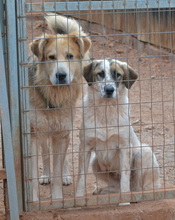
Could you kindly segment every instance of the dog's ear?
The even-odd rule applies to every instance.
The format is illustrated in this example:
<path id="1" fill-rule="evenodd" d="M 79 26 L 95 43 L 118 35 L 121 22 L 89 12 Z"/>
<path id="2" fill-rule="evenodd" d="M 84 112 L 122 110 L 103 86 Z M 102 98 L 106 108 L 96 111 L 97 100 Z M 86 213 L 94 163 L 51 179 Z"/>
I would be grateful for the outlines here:
<path id="1" fill-rule="evenodd" d="M 86 36 L 87 37 L 82 37 L 84 44 L 84 53 L 85 53 L 89 50 L 91 46 L 91 42 L 90 38 Z"/>
<path id="2" fill-rule="evenodd" d="M 92 85 L 93 81 L 94 83 L 94 75 L 93 74 L 94 68 L 96 64 L 96 62 L 94 61 L 92 62 L 86 66 L 84 68 L 83 74 L 85 79 L 86 79 L 87 82 L 89 86 Z"/>
<path id="3" fill-rule="evenodd" d="M 121 66 L 123 68 L 124 72 L 123 78 L 123 82 L 126 87 L 126 88 L 130 89 L 131 87 L 138 77 L 138 73 L 127 64 L 128 63 L 123 62 Z"/>
<path id="4" fill-rule="evenodd" d="M 84 57 L 85 53 L 90 49 L 91 45 L 91 41 L 89 37 L 81 35 L 78 33 L 72 33 L 69 35 L 74 41 L 74 42 L 78 44 L 80 48 L 80 52 L 81 58 Z"/>
<path id="5" fill-rule="evenodd" d="M 47 39 L 51 37 L 50 36 L 45 34 L 46 35 L 43 35 L 34 40 L 31 44 L 31 51 L 35 54 L 33 55 L 37 56 L 40 61 L 44 59 L 44 49 L 46 45 L 47 44 L 49 39 Z"/>

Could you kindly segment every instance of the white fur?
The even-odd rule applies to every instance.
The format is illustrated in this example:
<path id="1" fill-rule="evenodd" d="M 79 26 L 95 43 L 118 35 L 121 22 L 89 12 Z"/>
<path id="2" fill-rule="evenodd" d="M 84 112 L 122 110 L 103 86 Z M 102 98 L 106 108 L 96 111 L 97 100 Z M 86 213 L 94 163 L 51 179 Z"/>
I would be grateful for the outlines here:
<path id="1" fill-rule="evenodd" d="M 86 185 L 86 177 L 92 150 L 96 154 L 91 158 L 93 171 L 97 178 L 106 182 L 108 186 L 102 188 L 97 186 L 93 194 L 103 194 L 121 192 L 130 192 L 130 190 L 146 190 L 160 187 L 159 178 L 159 166 L 155 156 L 150 147 L 141 144 L 135 133 L 133 128 L 130 123 L 128 96 L 128 90 L 123 83 L 116 87 L 117 96 L 109 98 L 105 98 L 101 94 L 101 82 L 98 81 L 88 87 L 88 91 L 84 99 L 83 119 L 82 128 L 80 132 L 80 138 L 81 142 L 80 145 L 79 168 L 76 195 L 77 197 L 84 196 Z M 102 63 L 100 67 L 106 71 L 105 84 L 112 83 L 111 78 L 109 75 L 110 67 L 109 69 L 110 62 L 115 62 L 122 66 L 128 64 L 123 62 L 115 60 L 109 61 L 107 60 L 103 61 L 97 61 Z M 131 175 L 131 169 L 134 169 L 134 173 Z"/>
<path id="2" fill-rule="evenodd" d="M 84 34 L 84 33 L 81 26 L 77 21 L 72 18 L 68 17 L 70 18 L 64 17 L 64 16 L 52 13 L 47 13 L 47 17 L 46 15 L 45 18 L 49 26 L 52 30 L 53 32 L 57 34 L 59 31 L 60 29 L 63 33 L 64 34 L 69 34 L 75 32 L 79 32 L 80 34 Z"/>
<path id="3" fill-rule="evenodd" d="M 70 69 L 69 67 L 69 63 L 67 62 L 59 61 L 61 62 L 56 62 L 53 69 L 51 69 L 52 72 L 50 74 L 50 80 L 53 85 L 58 85 L 58 79 L 56 77 L 56 73 L 59 72 L 63 72 L 68 73 L 65 79 L 66 82 L 64 83 L 68 85 L 72 82 L 73 78 L 73 74 L 72 74 Z"/>

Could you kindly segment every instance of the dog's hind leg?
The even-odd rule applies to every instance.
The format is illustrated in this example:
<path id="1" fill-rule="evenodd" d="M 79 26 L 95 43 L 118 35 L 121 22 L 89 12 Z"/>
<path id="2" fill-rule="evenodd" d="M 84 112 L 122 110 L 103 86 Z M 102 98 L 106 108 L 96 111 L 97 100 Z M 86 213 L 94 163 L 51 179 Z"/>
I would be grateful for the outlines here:
<path id="1" fill-rule="evenodd" d="M 49 142 L 48 138 L 43 136 L 42 138 L 41 147 L 42 154 L 43 170 L 43 175 L 40 177 L 39 182 L 41 185 L 45 185 L 50 183 L 50 149 Z"/>
<path id="2" fill-rule="evenodd" d="M 63 174 L 63 177 L 62 182 L 63 180 L 63 185 L 70 185 L 72 182 L 72 180 L 69 169 L 69 165 L 67 157 L 66 157 L 64 162 L 63 171 L 62 170 Z"/>
<path id="3" fill-rule="evenodd" d="M 106 194 L 115 193 L 119 192 L 120 188 L 119 176 L 114 172 L 110 172 L 104 171 L 101 169 L 95 156 L 94 157 L 92 161 L 92 168 L 93 172 L 96 177 L 97 184 L 96 188 L 93 193 L 93 195 Z M 99 181 L 102 181 L 106 183 L 108 185 L 105 187 L 99 187 L 98 184 Z"/>
<path id="4" fill-rule="evenodd" d="M 132 169 L 133 169 L 132 173 L 131 182 L 132 190 L 136 191 L 143 190 L 150 190 L 157 189 L 161 187 L 160 182 L 160 174 L 159 165 L 156 158 L 155 154 L 154 154 L 149 146 L 144 145 L 143 144 L 141 148 L 133 148 L 133 164 Z"/>

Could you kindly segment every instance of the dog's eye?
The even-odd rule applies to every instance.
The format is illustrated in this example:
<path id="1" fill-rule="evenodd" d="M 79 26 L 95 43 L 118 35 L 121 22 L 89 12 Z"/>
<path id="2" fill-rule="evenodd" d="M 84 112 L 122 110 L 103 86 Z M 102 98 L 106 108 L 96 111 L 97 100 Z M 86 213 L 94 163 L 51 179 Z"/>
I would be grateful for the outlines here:
<path id="1" fill-rule="evenodd" d="M 120 73 L 116 73 L 116 77 L 119 78 L 121 77 L 121 74 Z"/>
<path id="2" fill-rule="evenodd" d="M 98 71 L 98 75 L 102 78 L 106 77 L 105 76 L 105 72 L 103 71 L 99 72 Z"/>
<path id="3" fill-rule="evenodd" d="M 74 56 L 72 54 L 68 53 L 67 55 L 67 59 L 73 59 Z"/>
<path id="4" fill-rule="evenodd" d="M 55 55 L 50 55 L 48 58 L 51 60 L 56 60 L 56 59 Z"/>
<path id="5" fill-rule="evenodd" d="M 121 74 L 115 71 L 114 72 L 114 76 L 113 74 L 114 78 L 115 79 L 119 79 L 121 76 Z"/>

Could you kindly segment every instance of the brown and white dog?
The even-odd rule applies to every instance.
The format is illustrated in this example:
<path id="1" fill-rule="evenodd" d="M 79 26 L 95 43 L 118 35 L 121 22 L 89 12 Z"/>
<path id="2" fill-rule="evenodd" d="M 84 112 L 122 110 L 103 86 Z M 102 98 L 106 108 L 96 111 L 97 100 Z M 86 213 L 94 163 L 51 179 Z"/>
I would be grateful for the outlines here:
<path id="1" fill-rule="evenodd" d="M 78 179 L 76 193 L 77 197 L 85 195 L 86 177 L 91 156 L 91 152 L 94 151 L 95 153 L 92 159 L 92 170 L 98 180 L 104 181 L 107 185 L 106 187 L 99 187 L 97 186 L 93 194 L 102 194 L 133 191 L 154 189 L 160 187 L 159 178 L 159 166 L 155 156 L 150 147 L 141 144 L 130 123 L 128 92 L 132 85 L 138 77 L 138 75 L 127 63 L 112 59 L 107 59 L 103 60 L 95 60 L 84 68 L 84 76 L 89 85 L 88 90 L 84 98 L 83 121 L 80 133 L 80 145 L 79 166 Z"/>
<path id="2" fill-rule="evenodd" d="M 39 180 L 40 184 L 48 184 L 50 181 L 50 155 L 49 146 L 52 145 L 53 155 L 53 178 L 51 178 L 52 184 L 52 199 L 61 198 L 63 197 L 62 186 L 62 178 L 63 180 L 63 184 L 67 185 L 71 183 L 71 178 L 69 175 L 68 165 L 65 159 L 67 150 L 69 143 L 69 139 L 70 132 L 73 126 L 73 122 L 75 114 L 75 104 L 81 92 L 82 75 L 84 66 L 88 64 L 89 55 L 89 51 L 91 44 L 89 37 L 82 31 L 82 27 L 73 19 L 67 18 L 63 16 L 52 14 L 48 14 L 45 18 L 49 27 L 55 34 L 44 34 L 31 42 L 31 49 L 34 55 L 32 62 L 29 68 L 30 100 L 30 110 L 29 114 L 31 125 L 31 144 L 32 164 L 33 192 L 33 201 L 38 201 L 38 168 L 37 157 L 40 145 L 42 149 L 43 161 L 43 174 Z"/>

